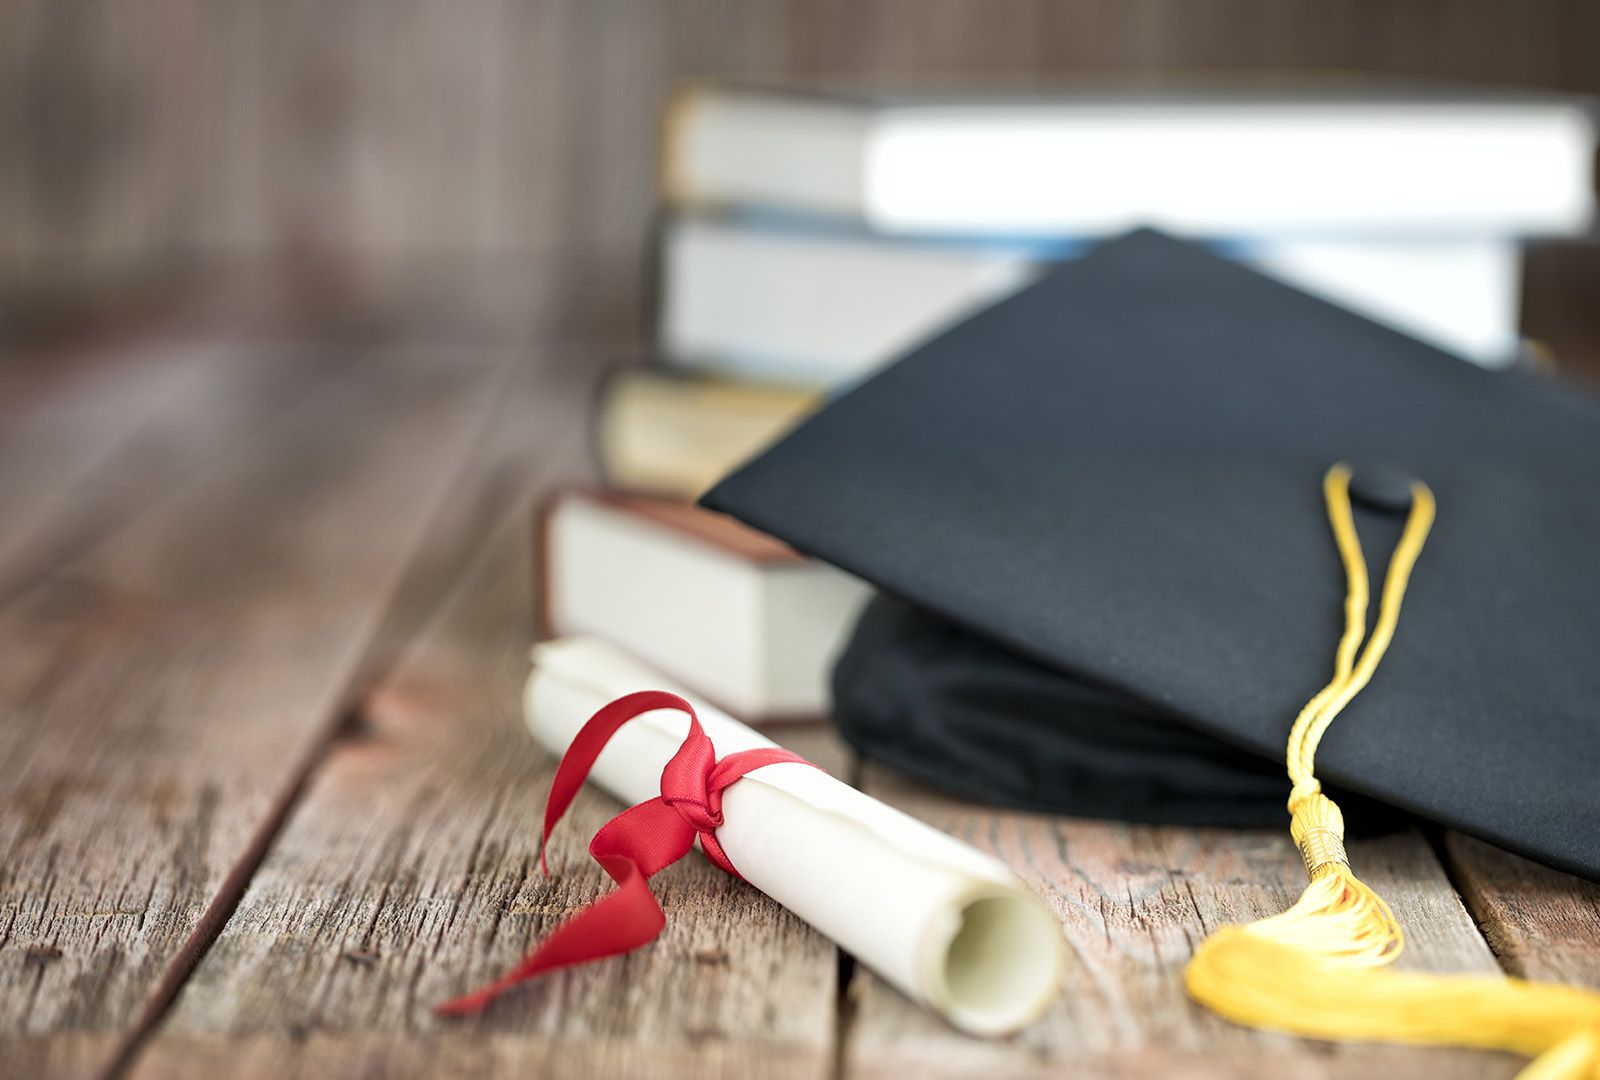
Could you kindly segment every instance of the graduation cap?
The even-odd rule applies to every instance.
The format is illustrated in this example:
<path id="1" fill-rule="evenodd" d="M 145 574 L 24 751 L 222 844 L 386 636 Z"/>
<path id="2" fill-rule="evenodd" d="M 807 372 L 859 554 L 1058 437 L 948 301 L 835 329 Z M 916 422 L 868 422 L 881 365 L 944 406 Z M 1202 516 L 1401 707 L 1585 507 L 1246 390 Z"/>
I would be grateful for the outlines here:
<path id="1" fill-rule="evenodd" d="M 1295 826 L 1314 884 L 1296 910 L 1322 932 L 1293 919 L 1191 969 L 1191 989 L 1275 933 L 1346 969 L 1387 962 L 1400 940 L 1386 909 L 1342 866 L 1317 780 L 1484 838 L 1563 869 L 1600 880 L 1600 407 L 1544 379 L 1483 369 L 1186 243 L 1143 231 L 1106 244 L 925 344 L 833 403 L 709 492 L 703 501 L 877 584 L 887 596 L 866 615 L 837 672 L 840 728 L 866 753 L 968 794 L 1007 802 L 1164 821 L 1255 821 L 1290 796 L 1285 743 L 1300 716 Z M 1243 965 L 1279 978 L 1262 996 L 1289 1008 L 1298 998 L 1282 979 L 1330 983 L 1293 951 Z M 1382 986 L 1341 988 L 1393 1022 L 1410 1014 Z M 1319 1035 L 1397 1034 L 1343 1021 L 1329 1029 L 1279 1015 L 1279 1025 Z M 1260 1023 L 1265 1004 L 1230 1011 L 1221 991 L 1207 1004 Z M 1452 1004 L 1455 1023 L 1494 1028 L 1469 1005 Z M 1359 550 L 1372 554 L 1378 584 L 1369 583 Z M 1523 1016 L 1502 1000 L 1483 1011 Z M 1539 1002 L 1554 1024 L 1572 1015 Z"/>

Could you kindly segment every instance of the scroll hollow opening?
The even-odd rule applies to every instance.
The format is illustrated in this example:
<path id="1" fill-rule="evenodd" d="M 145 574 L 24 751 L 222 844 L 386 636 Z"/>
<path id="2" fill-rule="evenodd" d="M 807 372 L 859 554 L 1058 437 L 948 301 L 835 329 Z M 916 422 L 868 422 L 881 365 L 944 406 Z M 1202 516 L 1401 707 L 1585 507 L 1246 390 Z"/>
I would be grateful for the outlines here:
<path id="1" fill-rule="evenodd" d="M 952 1021 L 965 1030 L 979 1034 L 998 1034 L 1015 1030 L 1038 1016 L 1057 994 L 1063 944 L 1060 924 L 1047 908 L 1031 896 L 993 895 L 970 900 L 960 911 L 960 924 L 947 946 L 942 973 Z"/>

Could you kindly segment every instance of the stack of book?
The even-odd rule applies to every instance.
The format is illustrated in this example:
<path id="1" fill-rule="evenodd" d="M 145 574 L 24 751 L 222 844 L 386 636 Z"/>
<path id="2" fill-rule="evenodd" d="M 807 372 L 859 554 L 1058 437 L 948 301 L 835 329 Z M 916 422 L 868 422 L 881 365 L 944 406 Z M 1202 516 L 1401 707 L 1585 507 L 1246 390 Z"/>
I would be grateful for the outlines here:
<path id="1" fill-rule="evenodd" d="M 1342 91 L 1275 96 L 1259 93 L 1076 93 L 1049 98 L 873 99 L 711 85 L 688 89 L 670 107 L 664 129 L 657 345 L 663 366 L 622 376 L 604 402 L 601 453 L 617 479 L 689 495 L 814 406 L 820 393 L 858 379 L 941 327 L 1020 288 L 1051 263 L 1071 257 L 1099 239 L 1144 224 L 1203 241 L 1258 268 L 1482 365 L 1506 366 L 1519 355 L 1520 243 L 1524 237 L 1582 233 L 1591 220 L 1594 124 L 1583 103 L 1540 95 Z"/>
<path id="2" fill-rule="evenodd" d="M 1048 98 L 872 98 L 711 85 L 682 92 L 665 117 L 655 365 L 622 371 L 609 382 L 598 407 L 596 446 L 608 484 L 689 500 L 827 398 L 968 313 L 1003 298 L 1103 238 L 1143 224 L 1211 244 L 1219 251 L 1479 365 L 1507 366 L 1519 356 L 1520 245 L 1525 237 L 1583 233 L 1593 215 L 1594 120 L 1584 103 L 1538 95 L 1342 91 L 1273 96 L 1253 93 L 1074 93 Z M 626 575 L 631 597 L 671 590 L 657 625 L 571 611 L 556 617 L 558 628 L 598 629 L 659 663 L 671 674 L 744 715 L 803 712 L 826 706 L 826 667 L 862 596 L 859 586 L 790 554 L 778 559 L 751 536 L 730 546 L 713 525 L 685 525 L 704 512 L 595 497 L 567 505 L 550 535 L 629 519 L 637 546 L 587 571 L 622 596 L 616 566 L 655 567 Z M 708 619 L 687 614 L 714 588 L 743 644 L 698 639 Z M 730 571 L 721 578 L 654 562 L 692 538 Z M 712 685 L 728 656 L 746 665 L 736 685 Z M 792 616 L 801 597 L 825 599 Z"/>

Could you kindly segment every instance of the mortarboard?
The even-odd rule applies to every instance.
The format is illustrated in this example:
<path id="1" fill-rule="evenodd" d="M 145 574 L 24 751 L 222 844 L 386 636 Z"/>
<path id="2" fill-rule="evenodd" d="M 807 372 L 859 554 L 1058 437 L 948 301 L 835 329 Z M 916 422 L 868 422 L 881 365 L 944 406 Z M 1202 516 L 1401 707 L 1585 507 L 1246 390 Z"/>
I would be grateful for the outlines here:
<path id="1" fill-rule="evenodd" d="M 1522 373 L 1487 371 L 1190 245 L 1143 231 L 1111 242 L 930 341 L 835 402 L 708 493 L 704 501 L 867 579 L 892 596 L 867 614 L 838 671 L 842 728 L 864 751 L 973 796 L 1154 820 L 1263 821 L 1268 804 L 1282 814 L 1284 742 L 1290 721 L 1327 676 L 1346 586 L 1324 514 L 1320 478 L 1336 460 L 1355 464 L 1356 525 L 1369 552 L 1392 550 L 1408 503 L 1396 475 L 1421 477 L 1437 495 L 1440 516 L 1407 595 L 1405 621 L 1375 679 L 1326 733 L 1317 772 L 1333 783 L 1592 878 L 1600 878 L 1600 556 L 1600 407 L 1554 384 Z M 1070 765 L 1087 788 L 1102 758 L 1120 796 L 1074 789 Z M 1061 762 L 1060 783 L 1040 763 Z"/>
<path id="2" fill-rule="evenodd" d="M 1186 244 L 1144 231 L 1112 242 L 930 341 L 841 398 L 710 491 L 702 501 L 874 582 L 891 597 L 867 612 L 836 674 L 842 728 L 863 750 L 976 795 L 1174 820 L 1245 819 L 1259 807 L 1258 777 L 1235 749 L 1288 770 L 1280 787 L 1311 884 L 1285 913 L 1211 935 L 1188 962 L 1184 982 L 1194 998 L 1235 1021 L 1313 1036 L 1472 1045 L 1537 1055 L 1526 1077 L 1600 1074 L 1600 995 L 1566 986 L 1388 971 L 1404 937 L 1387 905 L 1356 877 L 1343 850 L 1344 818 L 1322 780 L 1600 880 L 1600 739 L 1600 407 L 1545 380 L 1485 370 Z M 1364 551 L 1390 551 L 1386 570 L 1370 578 Z"/>

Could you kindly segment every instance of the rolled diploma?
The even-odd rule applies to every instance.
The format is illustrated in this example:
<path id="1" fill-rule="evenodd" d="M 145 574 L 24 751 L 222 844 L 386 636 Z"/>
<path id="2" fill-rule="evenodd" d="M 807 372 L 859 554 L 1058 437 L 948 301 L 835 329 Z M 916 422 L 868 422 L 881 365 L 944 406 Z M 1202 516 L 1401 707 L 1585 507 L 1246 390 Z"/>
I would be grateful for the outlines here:
<path id="1" fill-rule="evenodd" d="M 1057 996 L 1066 948 L 1062 925 L 1003 863 L 807 765 L 782 762 L 753 771 L 725 791 L 719 839 L 729 859 L 749 883 L 762 890 L 907 995 L 971 1034 L 996 1035 L 1014 1031 L 1038 1016 Z M 627 693 L 647 689 L 669 690 L 690 699 L 719 756 L 773 744 L 771 740 L 680 689 L 598 638 L 568 638 L 537 646 L 524 704 L 528 724 L 535 737 L 556 755 L 564 752 L 582 725 L 604 704 Z M 630 806 L 660 794 L 660 772 L 686 736 L 688 717 L 677 710 L 657 710 L 629 722 L 612 738 L 589 776 L 608 792 Z"/>

